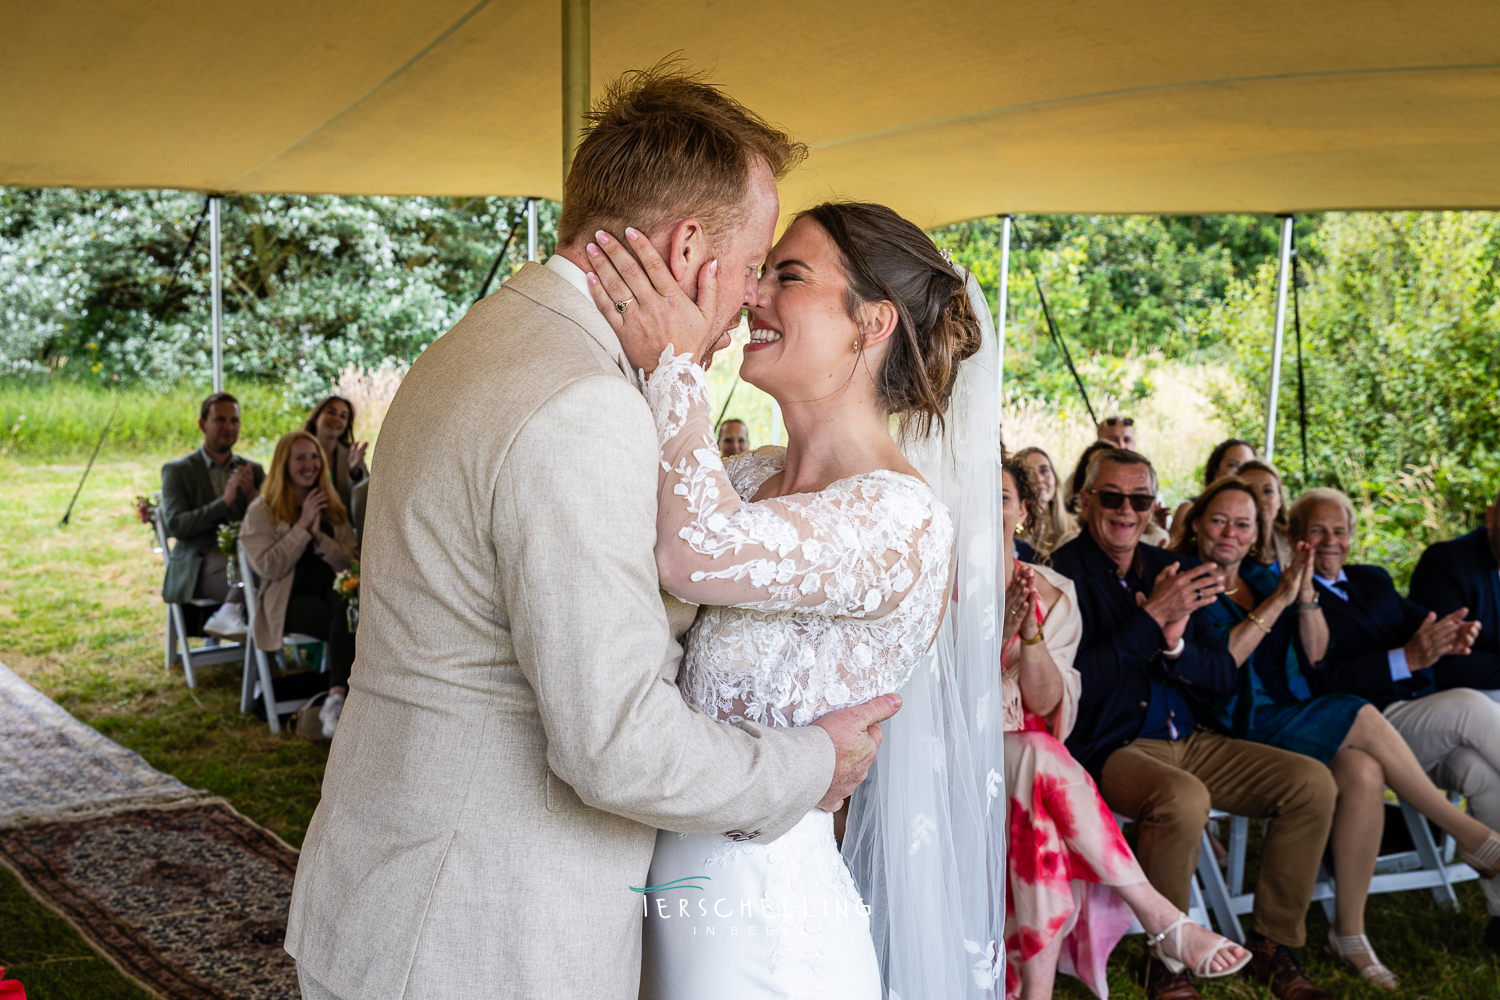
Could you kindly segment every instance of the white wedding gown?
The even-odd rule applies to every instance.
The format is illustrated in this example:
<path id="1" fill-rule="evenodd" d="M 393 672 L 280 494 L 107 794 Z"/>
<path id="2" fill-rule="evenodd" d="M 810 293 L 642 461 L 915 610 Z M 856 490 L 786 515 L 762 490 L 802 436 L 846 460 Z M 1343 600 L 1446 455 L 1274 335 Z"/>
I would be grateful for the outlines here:
<path id="1" fill-rule="evenodd" d="M 703 371 L 687 357 L 667 353 L 645 387 L 660 435 L 662 462 L 658 535 L 682 541 L 671 557 L 690 572 L 691 592 L 675 595 L 703 606 L 688 638 L 680 688 L 689 704 L 728 723 L 746 720 L 772 726 L 806 726 L 823 714 L 901 689 L 936 633 L 946 594 L 953 530 L 948 512 L 921 479 L 885 470 L 842 479 L 820 492 L 749 502 L 764 483 L 783 468 L 784 449 L 767 447 L 732 459 L 726 472 L 713 438 Z M 868 912 L 833 839 L 832 815 L 814 808 L 788 833 L 768 844 L 716 835 L 659 833 L 647 886 L 675 885 L 646 895 L 642 995 L 645 1000 L 760 1000 L 813 997 L 843 1000 L 879 1000 L 883 994 Z"/>

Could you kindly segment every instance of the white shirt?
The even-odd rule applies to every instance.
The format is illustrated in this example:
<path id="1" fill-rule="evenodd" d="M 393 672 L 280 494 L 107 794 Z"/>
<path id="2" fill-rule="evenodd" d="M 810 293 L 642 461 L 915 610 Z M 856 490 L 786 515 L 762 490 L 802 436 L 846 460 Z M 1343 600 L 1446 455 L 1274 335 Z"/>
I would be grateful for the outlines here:
<path id="1" fill-rule="evenodd" d="M 1412 678 L 1404 648 L 1399 647 L 1388 651 L 1388 665 L 1393 683 Z M 1347 574 L 1341 567 L 1337 579 L 1331 580 L 1315 573 L 1315 580 L 1321 584 L 1332 593 L 1347 602 L 1349 598 L 1347 591 L 1340 585 L 1348 582 Z"/>
<path id="2" fill-rule="evenodd" d="M 558 254 L 554 254 L 549 258 L 544 266 L 565 279 L 572 285 L 593 305 L 593 301 L 588 285 L 586 273 L 570 260 Z"/>

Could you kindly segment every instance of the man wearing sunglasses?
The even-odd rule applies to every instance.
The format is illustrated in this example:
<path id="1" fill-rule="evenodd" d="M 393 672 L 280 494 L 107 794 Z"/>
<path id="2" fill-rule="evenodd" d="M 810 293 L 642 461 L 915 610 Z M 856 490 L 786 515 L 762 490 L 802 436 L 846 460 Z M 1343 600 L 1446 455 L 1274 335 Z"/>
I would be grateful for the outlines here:
<path id="1" fill-rule="evenodd" d="M 1134 418 L 1112 415 L 1097 423 L 1097 439 L 1108 442 L 1120 449 L 1133 452 L 1137 451 L 1137 442 Z"/>
<path id="2" fill-rule="evenodd" d="M 1328 996 L 1308 980 L 1289 949 L 1305 944 L 1305 920 L 1332 817 L 1337 792 L 1329 769 L 1311 758 L 1228 737 L 1199 700 L 1233 694 L 1240 686 L 1239 670 L 1223 639 L 1197 611 L 1214 603 L 1225 588 L 1216 571 L 1192 558 L 1141 543 L 1156 498 L 1157 480 L 1149 459 L 1130 451 L 1109 447 L 1090 459 L 1080 497 L 1080 535 L 1053 553 L 1053 568 L 1074 580 L 1083 621 L 1083 636 L 1074 664 L 1083 678 L 1078 720 L 1066 746 L 1094 777 L 1107 804 L 1139 825 L 1138 858 L 1151 884 L 1186 912 L 1203 830 L 1212 806 L 1243 816 L 1277 819 L 1268 828 L 1246 945 L 1253 953 L 1251 969 L 1281 1000 L 1328 1000 Z M 1148 957 L 1147 994 L 1154 1000 L 1193 1000 L 1199 996 L 1188 972 L 1174 974 Z"/>

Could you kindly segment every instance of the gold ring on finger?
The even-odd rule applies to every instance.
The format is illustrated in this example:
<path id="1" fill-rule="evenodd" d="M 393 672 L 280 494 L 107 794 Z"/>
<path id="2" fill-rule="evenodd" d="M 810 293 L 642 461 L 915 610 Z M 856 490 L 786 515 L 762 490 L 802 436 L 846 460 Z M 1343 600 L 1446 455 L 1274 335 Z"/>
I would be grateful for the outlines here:
<path id="1" fill-rule="evenodd" d="M 624 300 L 615 302 L 615 307 L 619 313 L 623 315 L 629 306 L 635 299 L 631 297 Z"/>

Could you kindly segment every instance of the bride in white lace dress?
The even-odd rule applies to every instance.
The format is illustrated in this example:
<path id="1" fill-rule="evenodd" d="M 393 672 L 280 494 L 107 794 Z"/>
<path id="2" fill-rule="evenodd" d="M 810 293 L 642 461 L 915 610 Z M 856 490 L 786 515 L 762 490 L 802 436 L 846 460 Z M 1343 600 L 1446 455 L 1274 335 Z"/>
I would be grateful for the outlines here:
<path id="1" fill-rule="evenodd" d="M 943 419 L 957 365 L 979 348 L 980 329 L 961 277 L 918 228 L 878 205 L 833 204 L 802 213 L 770 253 L 753 307 L 742 377 L 778 398 L 788 428 L 788 448 L 764 447 L 721 464 L 701 364 L 723 333 L 706 329 L 717 287 L 712 265 L 699 275 L 698 305 L 689 302 L 649 243 L 631 230 L 626 235 L 646 272 L 615 240 L 588 247 L 595 268 L 590 287 L 633 364 L 641 368 L 661 447 L 657 558 L 663 588 L 702 608 L 689 635 L 679 688 L 696 709 L 725 721 L 803 727 L 830 711 L 901 689 L 932 642 L 947 602 L 953 535 L 950 515 L 889 433 L 892 414 L 928 426 Z M 758 843 L 756 830 L 727 836 L 659 832 L 646 895 L 642 997 L 657 999 L 823 997 L 878 999 L 885 995 L 869 912 L 835 844 L 832 814 L 816 808 L 775 843 Z"/>

